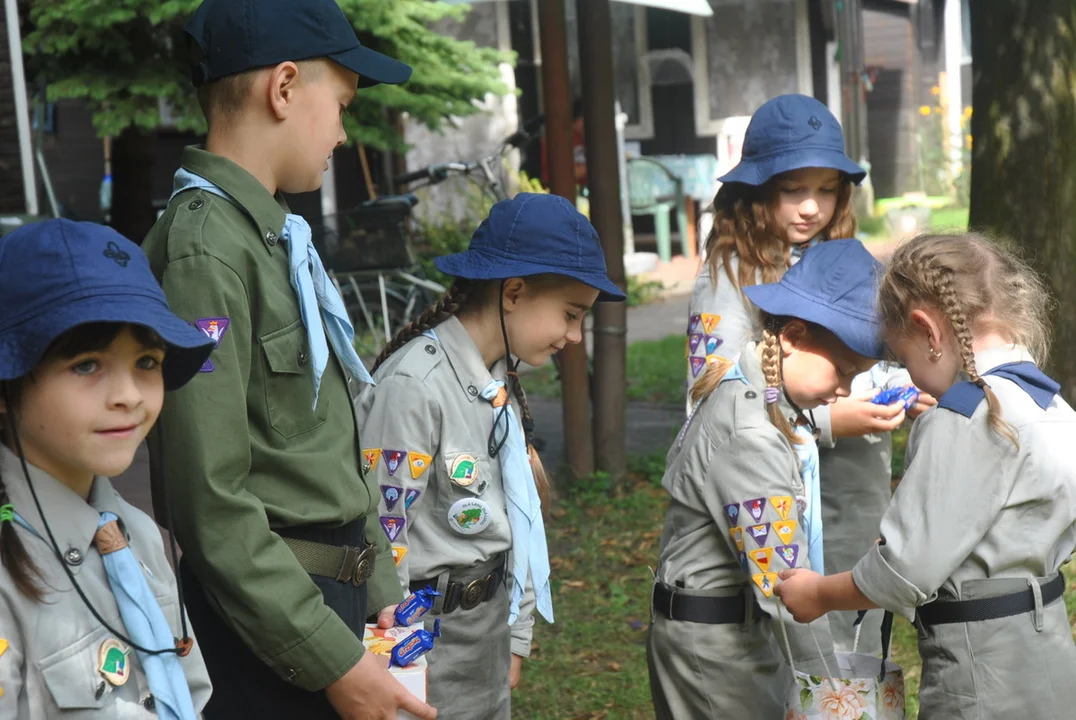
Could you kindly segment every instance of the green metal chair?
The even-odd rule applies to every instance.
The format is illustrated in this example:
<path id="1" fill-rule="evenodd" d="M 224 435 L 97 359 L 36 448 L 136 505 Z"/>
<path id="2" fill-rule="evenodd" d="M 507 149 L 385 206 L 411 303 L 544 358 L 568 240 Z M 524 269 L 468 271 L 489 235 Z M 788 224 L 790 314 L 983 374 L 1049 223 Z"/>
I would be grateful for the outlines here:
<path id="1" fill-rule="evenodd" d="M 687 239 L 687 217 L 682 180 L 663 164 L 655 159 L 643 156 L 630 158 L 627 163 L 630 208 L 632 216 L 653 215 L 659 256 L 663 262 L 671 261 L 671 229 L 670 212 L 676 211 L 682 253 Z"/>

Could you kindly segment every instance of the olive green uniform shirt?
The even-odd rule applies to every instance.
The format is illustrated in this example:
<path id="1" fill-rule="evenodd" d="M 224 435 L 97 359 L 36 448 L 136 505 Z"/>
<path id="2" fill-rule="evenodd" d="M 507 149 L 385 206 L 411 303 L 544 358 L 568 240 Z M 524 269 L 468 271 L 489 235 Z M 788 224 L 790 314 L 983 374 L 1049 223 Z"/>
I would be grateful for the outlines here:
<path id="1" fill-rule="evenodd" d="M 363 654 L 362 642 L 324 601 L 321 593 L 274 529 L 313 525 L 339 526 L 367 515 L 367 537 L 379 547 L 376 571 L 368 582 L 370 613 L 403 599 L 387 538 L 376 521 L 378 489 L 362 475 L 350 379 L 333 356 L 322 377 L 317 408 L 313 410 L 313 383 L 305 329 L 289 275 L 287 248 L 282 236 L 288 207 L 242 168 L 224 158 L 194 147 L 185 149 L 181 166 L 214 183 L 237 202 L 195 188 L 175 196 L 142 245 L 175 313 L 220 340 L 208 363 L 194 381 L 171 395 L 158 426 L 163 442 L 150 441 L 155 487 L 160 487 L 159 470 L 165 466 L 174 530 L 185 556 L 224 620 L 251 649 L 280 676 L 307 690 L 318 690 L 340 678 Z"/>

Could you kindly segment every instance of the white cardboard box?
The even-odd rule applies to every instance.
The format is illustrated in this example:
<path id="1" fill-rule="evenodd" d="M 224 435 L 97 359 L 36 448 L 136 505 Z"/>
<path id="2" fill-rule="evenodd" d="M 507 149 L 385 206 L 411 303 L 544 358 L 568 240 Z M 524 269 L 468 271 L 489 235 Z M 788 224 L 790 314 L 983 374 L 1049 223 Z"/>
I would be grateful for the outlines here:
<path id="1" fill-rule="evenodd" d="M 363 641 L 368 651 L 389 658 L 393 647 L 411 635 L 415 630 L 423 627 L 420 622 L 414 628 L 404 627 L 396 627 L 388 629 L 382 629 L 373 624 L 367 624 Z M 416 662 L 405 668 L 390 666 L 390 672 L 404 687 L 424 703 L 427 697 L 427 664 L 426 657 L 422 656 Z M 397 716 L 397 720 L 418 720 L 410 712 L 400 711 Z"/>

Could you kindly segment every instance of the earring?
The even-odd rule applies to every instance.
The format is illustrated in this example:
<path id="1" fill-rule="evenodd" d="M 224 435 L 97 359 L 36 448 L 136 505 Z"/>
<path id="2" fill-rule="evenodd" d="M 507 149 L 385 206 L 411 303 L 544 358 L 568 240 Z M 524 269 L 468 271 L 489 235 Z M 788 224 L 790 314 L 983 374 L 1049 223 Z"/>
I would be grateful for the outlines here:
<path id="1" fill-rule="evenodd" d="M 929 352 L 930 356 L 933 361 L 939 361 L 942 357 L 942 351 L 938 350 L 933 347 L 929 347 Z"/>

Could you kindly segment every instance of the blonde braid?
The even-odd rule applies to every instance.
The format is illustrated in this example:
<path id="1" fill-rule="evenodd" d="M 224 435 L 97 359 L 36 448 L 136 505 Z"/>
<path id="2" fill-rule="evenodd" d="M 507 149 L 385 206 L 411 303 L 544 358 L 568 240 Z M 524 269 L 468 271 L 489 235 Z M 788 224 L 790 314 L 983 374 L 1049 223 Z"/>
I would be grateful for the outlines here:
<path id="1" fill-rule="evenodd" d="M 772 389 L 779 392 L 783 385 L 783 380 L 781 366 L 781 352 L 780 339 L 778 333 L 768 328 L 763 330 L 763 342 L 761 358 L 762 367 L 768 391 Z M 792 444 L 802 444 L 803 440 L 797 435 L 788 419 L 784 416 L 778 403 L 766 401 L 766 408 L 771 421 Z"/>

